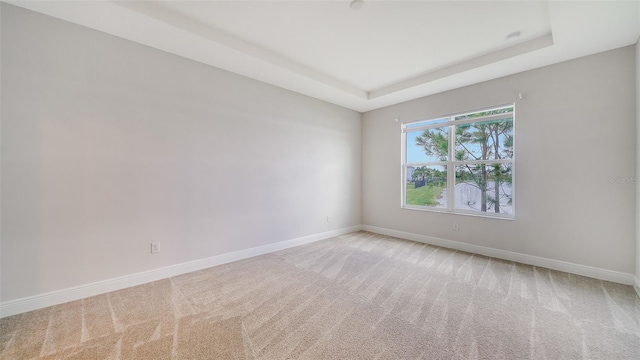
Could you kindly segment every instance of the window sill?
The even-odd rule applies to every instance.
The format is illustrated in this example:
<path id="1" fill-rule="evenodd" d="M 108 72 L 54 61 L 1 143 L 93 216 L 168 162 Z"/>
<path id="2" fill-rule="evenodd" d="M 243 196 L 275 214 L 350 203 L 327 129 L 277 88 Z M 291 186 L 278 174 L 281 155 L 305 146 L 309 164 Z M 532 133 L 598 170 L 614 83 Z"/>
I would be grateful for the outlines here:
<path id="1" fill-rule="evenodd" d="M 418 207 L 402 205 L 401 208 L 407 210 L 411 210 L 416 211 L 437 213 L 446 214 L 467 216 L 493 219 L 502 220 L 514 221 L 516 220 L 514 215 L 495 215 L 487 214 L 455 211 L 451 211 L 444 209 L 434 209 L 422 207 Z"/>

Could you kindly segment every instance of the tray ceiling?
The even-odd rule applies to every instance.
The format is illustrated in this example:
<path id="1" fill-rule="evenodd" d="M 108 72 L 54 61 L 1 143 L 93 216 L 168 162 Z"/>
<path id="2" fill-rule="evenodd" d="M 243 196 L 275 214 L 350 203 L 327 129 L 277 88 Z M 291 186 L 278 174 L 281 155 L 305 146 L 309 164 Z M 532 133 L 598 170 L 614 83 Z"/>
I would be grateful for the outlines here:
<path id="1" fill-rule="evenodd" d="M 11 1 L 7 2 L 108 33 L 361 112 L 559 62 L 636 43 L 640 32 L 640 7 L 637 1 L 365 1 L 361 10 L 351 10 L 349 0 L 339 1 L 151 1 L 139 2 L 99 1 L 77 2 L 53 1 Z"/>

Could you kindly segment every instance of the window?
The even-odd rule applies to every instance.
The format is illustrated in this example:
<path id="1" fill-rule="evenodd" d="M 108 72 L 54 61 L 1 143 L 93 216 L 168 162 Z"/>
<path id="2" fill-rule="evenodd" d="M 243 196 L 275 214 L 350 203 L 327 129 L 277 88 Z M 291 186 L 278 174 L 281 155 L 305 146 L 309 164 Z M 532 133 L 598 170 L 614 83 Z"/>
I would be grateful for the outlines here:
<path id="1" fill-rule="evenodd" d="M 509 218 L 514 218 L 514 184 L 513 180 L 514 164 L 514 104 L 448 116 L 430 120 L 402 124 L 402 206 L 406 208 Z"/>

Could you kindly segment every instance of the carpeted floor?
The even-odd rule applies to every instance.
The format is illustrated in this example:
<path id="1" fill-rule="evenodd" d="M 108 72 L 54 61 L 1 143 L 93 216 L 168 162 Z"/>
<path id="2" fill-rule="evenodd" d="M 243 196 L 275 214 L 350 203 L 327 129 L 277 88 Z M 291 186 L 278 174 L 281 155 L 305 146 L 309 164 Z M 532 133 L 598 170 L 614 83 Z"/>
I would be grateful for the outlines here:
<path id="1" fill-rule="evenodd" d="M 0 352 L 3 359 L 412 359 L 640 359 L 640 300 L 631 287 L 364 232 L 359 232 L 283 251 L 11 317 L 0 320 Z"/>

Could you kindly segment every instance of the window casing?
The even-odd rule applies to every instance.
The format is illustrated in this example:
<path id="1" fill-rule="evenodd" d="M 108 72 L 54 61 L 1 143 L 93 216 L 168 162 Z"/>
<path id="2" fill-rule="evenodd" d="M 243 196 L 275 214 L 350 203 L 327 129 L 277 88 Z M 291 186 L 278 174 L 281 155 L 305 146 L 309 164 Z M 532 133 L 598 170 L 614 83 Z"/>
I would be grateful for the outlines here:
<path id="1" fill-rule="evenodd" d="M 429 120 L 406 123 L 402 123 L 402 208 L 435 211 L 503 218 L 514 218 L 515 200 L 514 172 L 515 168 L 514 137 L 515 104 L 510 104 L 486 109 L 450 115 Z"/>

